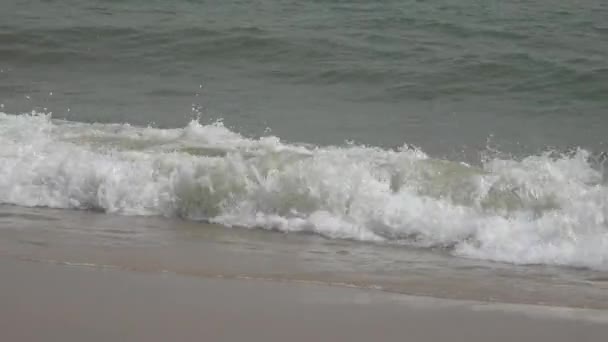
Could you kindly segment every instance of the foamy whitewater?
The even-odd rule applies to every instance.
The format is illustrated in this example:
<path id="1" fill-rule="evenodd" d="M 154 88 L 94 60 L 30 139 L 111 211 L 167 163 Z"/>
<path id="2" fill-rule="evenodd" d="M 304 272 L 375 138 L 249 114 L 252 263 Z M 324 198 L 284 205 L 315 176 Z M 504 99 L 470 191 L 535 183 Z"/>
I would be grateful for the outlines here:
<path id="1" fill-rule="evenodd" d="M 446 249 L 459 256 L 524 264 L 554 264 L 608 270 L 608 188 L 602 163 L 582 149 L 566 154 L 548 153 L 517 159 L 489 158 L 479 166 L 431 158 L 421 151 L 406 145 L 397 150 L 358 146 L 328 147 L 288 144 L 273 136 L 251 139 L 229 130 L 220 123 L 203 125 L 196 121 L 181 129 L 140 128 L 124 124 L 91 124 L 54 120 L 47 114 L 10 115 L 0 112 L 0 202 L 19 206 L 93 210 L 126 215 L 159 215 L 212 222 L 228 226 L 271 229 L 286 232 L 312 232 L 330 238 L 340 238 Z"/>

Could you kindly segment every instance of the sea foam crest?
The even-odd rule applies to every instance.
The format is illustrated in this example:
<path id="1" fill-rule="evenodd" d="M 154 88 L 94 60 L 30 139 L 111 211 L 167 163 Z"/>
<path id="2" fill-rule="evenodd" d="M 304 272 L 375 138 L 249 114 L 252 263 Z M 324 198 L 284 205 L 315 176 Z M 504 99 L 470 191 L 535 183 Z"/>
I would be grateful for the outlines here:
<path id="1" fill-rule="evenodd" d="M 44 114 L 11 115 L 0 113 L 0 202 L 12 205 L 88 209 L 126 215 L 159 215 L 214 222 L 230 226 L 255 227 L 290 232 L 313 232 L 328 237 L 447 248 L 457 255 L 523 264 L 537 263 L 608 269 L 608 188 L 601 170 L 593 165 L 588 152 L 581 149 L 569 154 L 539 154 L 520 159 L 490 159 L 479 166 L 431 158 L 420 150 L 408 148 L 393 150 L 362 146 L 322 147 L 282 143 L 278 137 L 246 138 L 219 123 L 204 125 L 194 121 L 182 129 L 141 128 L 123 124 L 89 124 L 54 120 Z"/>

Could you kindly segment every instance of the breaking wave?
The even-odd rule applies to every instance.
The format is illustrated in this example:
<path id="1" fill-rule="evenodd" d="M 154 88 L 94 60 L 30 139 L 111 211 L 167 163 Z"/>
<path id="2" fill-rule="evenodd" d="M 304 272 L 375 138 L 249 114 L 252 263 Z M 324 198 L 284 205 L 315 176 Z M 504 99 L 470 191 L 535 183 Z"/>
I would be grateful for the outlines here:
<path id="1" fill-rule="evenodd" d="M 0 204 L 93 210 L 126 215 L 158 215 L 213 222 L 228 226 L 253 227 L 289 232 L 312 232 L 327 237 L 394 243 L 422 247 L 446 248 L 455 255 L 520 264 L 551 264 L 608 270 L 608 186 L 601 161 L 582 148 L 568 153 L 547 152 L 522 158 L 489 158 L 479 165 L 432 158 L 419 149 L 404 146 L 396 150 L 352 145 L 326 147 L 286 143 L 273 136 L 250 139 L 230 130 L 219 123 L 204 125 L 194 121 L 180 130 L 135 127 L 127 124 L 91 124 L 54 120 L 47 114 L 10 115 L 0 112 Z"/>

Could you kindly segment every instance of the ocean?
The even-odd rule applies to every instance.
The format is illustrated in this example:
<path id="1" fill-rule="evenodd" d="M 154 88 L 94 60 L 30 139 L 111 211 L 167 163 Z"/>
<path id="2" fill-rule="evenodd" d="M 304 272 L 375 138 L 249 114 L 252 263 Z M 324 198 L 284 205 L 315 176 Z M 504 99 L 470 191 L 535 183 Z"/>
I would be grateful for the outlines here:
<path id="1" fill-rule="evenodd" d="M 429 283 L 439 287 L 430 294 L 457 297 L 466 287 L 439 286 L 435 279 L 478 279 L 470 293 L 489 277 L 488 294 L 505 278 L 535 291 L 523 301 L 566 301 L 548 288 L 568 285 L 581 296 L 574 303 L 606 301 L 604 289 L 608 270 L 608 3 L 597 0 L 566 1 L 328 0 L 268 0 L 82 1 L 4 0 L 0 6 L 0 205 L 0 252 L 22 258 L 223 275 L 331 282 L 427 294 Z M 120 260 L 102 255 L 108 247 L 122 250 Z M 146 260 L 134 251 L 151 248 Z"/>

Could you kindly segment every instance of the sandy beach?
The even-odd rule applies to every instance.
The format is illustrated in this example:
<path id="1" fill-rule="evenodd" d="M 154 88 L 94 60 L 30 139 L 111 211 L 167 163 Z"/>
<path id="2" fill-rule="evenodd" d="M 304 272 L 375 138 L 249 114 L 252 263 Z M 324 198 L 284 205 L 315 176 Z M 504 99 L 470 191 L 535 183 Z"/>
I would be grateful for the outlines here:
<path id="1" fill-rule="evenodd" d="M 3 341 L 287 341 L 549 341 L 603 341 L 608 331 L 608 315 L 605 311 L 505 304 L 485 304 L 481 302 L 444 300 L 390 294 L 376 291 L 293 283 L 270 282 L 257 280 L 216 279 L 182 276 L 169 273 L 142 273 L 90 267 L 61 265 L 17 260 L 3 257 L 0 261 L 0 272 L 4 275 L 0 285 L 0 329 Z"/>

